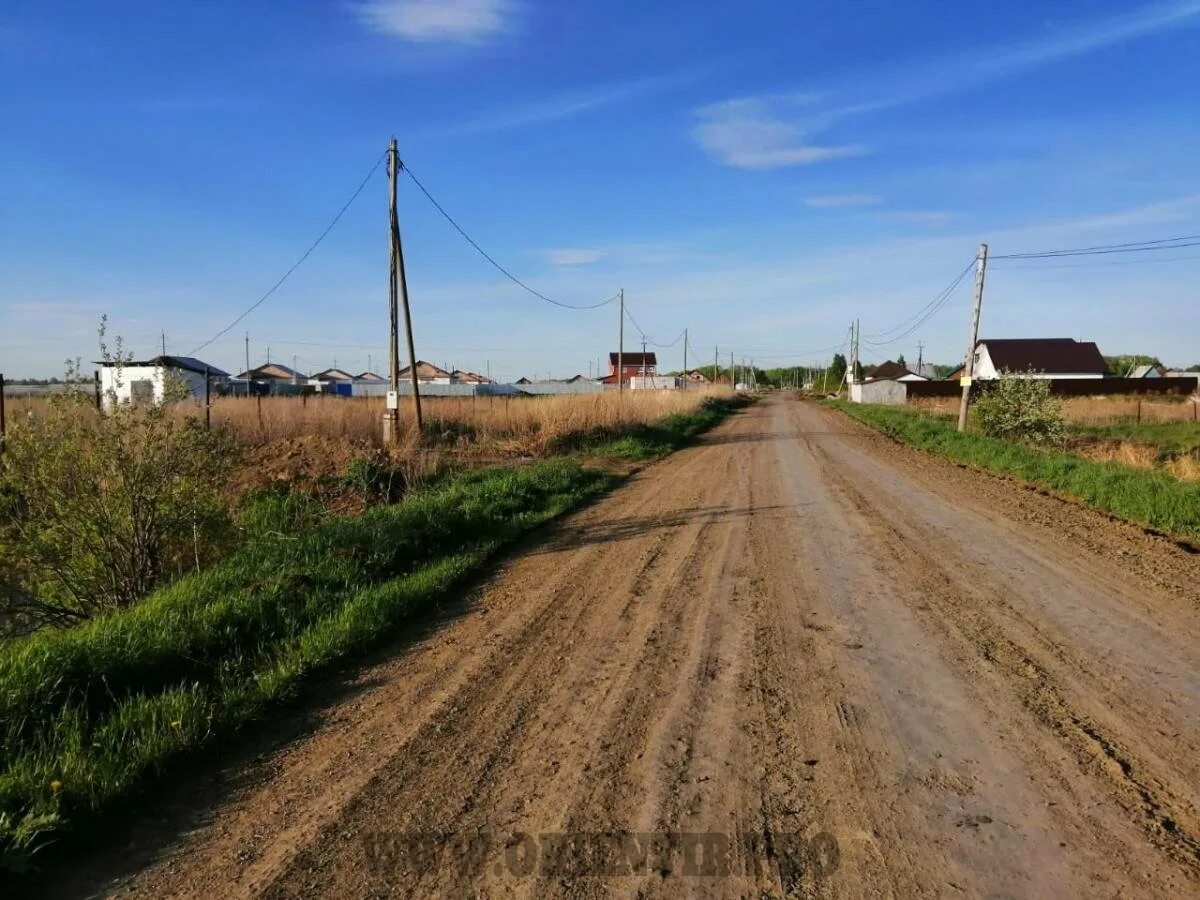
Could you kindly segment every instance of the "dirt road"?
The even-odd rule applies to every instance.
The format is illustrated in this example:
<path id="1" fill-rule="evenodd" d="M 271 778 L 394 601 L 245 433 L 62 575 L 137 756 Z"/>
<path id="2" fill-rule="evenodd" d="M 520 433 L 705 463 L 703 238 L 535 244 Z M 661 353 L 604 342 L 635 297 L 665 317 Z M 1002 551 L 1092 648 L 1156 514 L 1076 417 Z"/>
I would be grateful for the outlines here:
<path id="1" fill-rule="evenodd" d="M 465 612 L 442 624 L 416 645 L 363 673 L 361 692 L 329 709 L 313 735 L 248 766 L 203 822 L 130 879 L 88 888 L 122 896 L 255 897 L 640 895 L 969 896 L 1183 896 L 1200 892 L 1200 555 L 1057 499 L 899 447 L 830 411 L 779 397 L 744 410 L 698 445 L 642 472 L 604 501 L 561 522 L 490 578 Z"/>

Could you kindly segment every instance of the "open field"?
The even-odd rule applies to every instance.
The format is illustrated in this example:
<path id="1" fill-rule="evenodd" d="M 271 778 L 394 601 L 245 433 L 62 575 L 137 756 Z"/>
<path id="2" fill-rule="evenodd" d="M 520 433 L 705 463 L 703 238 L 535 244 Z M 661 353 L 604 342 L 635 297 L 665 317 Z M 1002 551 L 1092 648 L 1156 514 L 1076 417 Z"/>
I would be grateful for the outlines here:
<path id="1" fill-rule="evenodd" d="M 1060 399 L 1063 416 L 1070 424 L 1087 425 L 1104 425 L 1139 422 L 1147 423 L 1196 422 L 1200 419 L 1200 401 L 1183 398 L 1172 400 L 1123 397 L 1069 397 Z M 935 415 L 957 416 L 959 398 L 919 398 L 908 404 L 909 408 Z"/>
<path id="2" fill-rule="evenodd" d="M 433 397 L 423 399 L 426 444 L 447 449 L 473 450 L 500 455 L 544 455 L 585 437 L 652 422 L 668 415 L 696 410 L 708 397 L 726 395 L 729 391 L 694 389 L 686 391 L 634 391 L 542 397 Z M 226 427 L 241 444 L 257 447 L 277 441 L 315 436 L 379 447 L 382 435 L 383 398 L 351 398 L 318 395 L 312 397 L 212 398 L 212 425 Z M 8 413 L 13 424 L 44 409 L 45 398 L 13 398 L 8 401 Z M 407 398 L 401 410 L 403 432 L 400 444 L 410 447 L 417 442 Z M 201 403 L 186 402 L 175 405 L 179 415 L 202 417 L 204 411 Z"/>
<path id="3" fill-rule="evenodd" d="M 300 717 L 210 778 L 191 779 L 160 795 L 153 823 L 109 832 L 85 863 L 55 868 L 45 894 L 137 897 L 594 896 L 1193 896 L 1200 888 L 1200 604 L 1196 557 L 1175 543 L 1099 513 L 891 441 L 830 409 L 774 397 L 748 408 L 693 446 L 639 473 L 604 500 L 557 523 L 409 644 L 395 646 L 349 684 L 333 686 L 314 720 Z M 722 869 L 692 871 L 669 836 L 711 839 Z M 663 835 L 648 856 L 611 836 Z"/>

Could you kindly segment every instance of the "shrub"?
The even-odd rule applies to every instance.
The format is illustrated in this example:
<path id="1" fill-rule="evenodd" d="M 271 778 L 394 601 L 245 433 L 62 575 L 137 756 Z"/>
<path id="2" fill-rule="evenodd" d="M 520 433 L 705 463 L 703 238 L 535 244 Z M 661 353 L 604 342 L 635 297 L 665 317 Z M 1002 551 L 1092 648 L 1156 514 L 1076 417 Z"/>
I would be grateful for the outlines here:
<path id="1" fill-rule="evenodd" d="M 1066 438 L 1066 427 L 1059 403 L 1050 395 L 1050 384 L 1047 380 L 1028 377 L 1005 377 L 987 388 L 974 404 L 975 422 L 983 434 L 1000 439 L 1040 445 L 1062 445 Z"/>
<path id="2" fill-rule="evenodd" d="M 166 404 L 138 406 L 113 402 L 102 416 L 84 390 L 68 390 L 52 397 L 43 415 L 13 424 L 0 465 L 0 572 L 0 619 L 11 632 L 47 625 L 70 626 L 99 613 L 131 605 L 158 586 L 210 561 L 218 554 L 228 521 L 219 493 L 229 467 L 229 453 L 219 433 L 207 431 L 200 422 L 168 415 Z"/>

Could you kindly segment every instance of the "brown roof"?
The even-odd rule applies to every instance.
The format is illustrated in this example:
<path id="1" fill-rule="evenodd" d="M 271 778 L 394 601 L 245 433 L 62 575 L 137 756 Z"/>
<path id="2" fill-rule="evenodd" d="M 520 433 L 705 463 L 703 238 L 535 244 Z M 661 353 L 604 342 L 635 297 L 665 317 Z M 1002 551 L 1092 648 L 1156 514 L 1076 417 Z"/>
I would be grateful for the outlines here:
<path id="1" fill-rule="evenodd" d="M 450 373 L 440 367 L 423 360 L 418 360 L 416 364 L 416 369 L 418 378 L 450 378 Z M 405 366 L 400 372 L 401 377 L 407 377 L 409 374 L 410 366 Z"/>
<path id="2" fill-rule="evenodd" d="M 866 377 L 872 379 L 895 379 L 907 375 L 912 374 L 908 368 L 896 362 L 889 360 L 874 367 L 866 372 Z"/>
<path id="3" fill-rule="evenodd" d="M 986 346 L 993 365 L 999 371 L 1021 372 L 1032 371 L 1050 374 L 1084 373 L 1106 375 L 1107 366 L 1095 342 L 1080 342 L 1070 338 L 1054 338 L 1050 339 L 997 339 L 981 340 L 978 344 Z"/>
<path id="4" fill-rule="evenodd" d="M 643 353 L 639 352 L 624 352 L 621 356 L 621 364 L 625 366 L 657 366 L 656 354 L 652 352 Z M 616 366 L 618 362 L 618 353 L 614 352 L 609 353 L 610 365 Z"/>

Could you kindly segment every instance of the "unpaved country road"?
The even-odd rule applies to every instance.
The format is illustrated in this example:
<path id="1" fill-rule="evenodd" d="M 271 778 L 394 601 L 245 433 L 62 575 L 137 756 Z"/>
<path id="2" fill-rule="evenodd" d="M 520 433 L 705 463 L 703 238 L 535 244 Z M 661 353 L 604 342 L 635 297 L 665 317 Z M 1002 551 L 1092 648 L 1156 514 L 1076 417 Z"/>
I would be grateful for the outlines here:
<path id="1" fill-rule="evenodd" d="M 251 765 L 197 827 L 129 879 L 98 884 L 86 869 L 62 889 L 140 897 L 609 896 L 780 896 L 1196 896 L 1200 890 L 1200 557 L 1162 538 L 997 478 L 962 469 L 876 436 L 832 411 L 779 397 L 742 411 L 697 445 L 639 473 L 605 500 L 555 525 L 484 584 L 468 610 L 362 675 L 363 691 L 327 710 L 313 735 Z M 645 858 L 602 836 L 618 832 L 706 836 L 728 865 L 715 876 L 671 848 Z M 409 838 L 421 834 L 462 851 L 424 858 Z M 565 849 L 552 835 L 575 835 Z"/>

